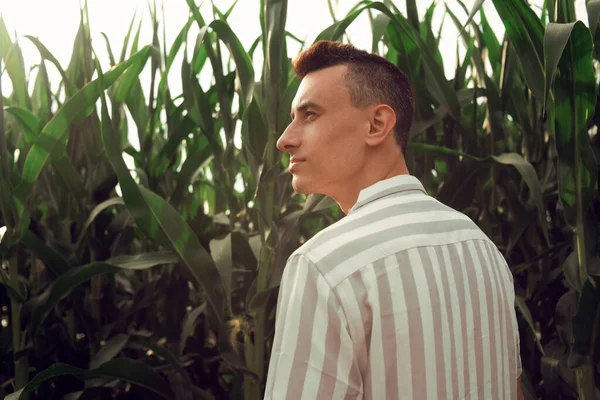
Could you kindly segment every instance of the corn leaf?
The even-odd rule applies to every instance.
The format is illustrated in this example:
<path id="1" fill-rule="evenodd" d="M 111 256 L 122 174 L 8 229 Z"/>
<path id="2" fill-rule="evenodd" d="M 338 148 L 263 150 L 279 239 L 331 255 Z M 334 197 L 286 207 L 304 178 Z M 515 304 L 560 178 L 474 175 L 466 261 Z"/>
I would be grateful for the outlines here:
<path id="1" fill-rule="evenodd" d="M 231 306 L 231 291 L 232 281 L 233 259 L 233 245 L 232 236 L 240 233 L 233 232 L 220 239 L 215 239 L 211 240 L 210 245 L 211 254 L 223 280 L 223 285 L 225 289 L 226 300 L 230 308 Z"/>
<path id="2" fill-rule="evenodd" d="M 600 22 L 600 0 L 590 0 L 586 2 L 586 6 L 588 14 L 588 21 L 591 33 L 594 39 L 594 43 L 597 43 L 596 38 L 596 32 L 598 29 L 598 25 Z"/>
<path id="3" fill-rule="evenodd" d="M 573 0 L 557 0 L 557 8 L 556 6 L 557 11 L 556 22 L 561 23 L 567 23 L 576 22 L 575 8 L 575 4 Z"/>
<path id="4" fill-rule="evenodd" d="M 182 70 L 181 70 L 184 104 L 188 113 L 188 117 L 198 126 L 200 127 L 205 134 L 211 136 L 215 134 L 214 126 L 214 122 L 212 114 L 212 108 L 208 96 L 202 89 L 196 76 L 192 72 L 186 56 L 184 54 L 184 59 L 182 62 Z"/>
<path id="5" fill-rule="evenodd" d="M 582 286 L 580 277 L 579 272 L 579 266 L 577 254 L 577 251 L 572 251 L 566 258 L 563 263 L 562 268 L 565 278 L 571 288 L 575 289 L 577 292 L 581 292 Z"/>
<path id="6" fill-rule="evenodd" d="M 4 61 L 9 51 L 12 46 L 12 41 L 8 32 L 3 18 L 0 14 L 0 58 Z"/>
<path id="7" fill-rule="evenodd" d="M 241 95 L 240 96 L 245 107 L 249 105 L 252 99 L 254 87 L 254 71 L 251 59 L 248 55 L 237 37 L 228 25 L 224 22 L 219 20 L 215 20 L 208 26 L 218 34 L 219 39 L 223 41 L 227 45 L 236 65 L 236 74 L 240 82 Z"/>
<path id="8" fill-rule="evenodd" d="M 535 170 L 532 164 L 523 158 L 520 154 L 514 153 L 507 153 L 496 156 L 492 156 L 493 160 L 501 164 L 513 166 L 519 173 L 528 187 L 530 192 L 530 198 L 537 208 L 538 212 L 538 221 L 540 224 L 547 244 L 549 245 L 550 241 L 548 233 L 548 226 L 546 218 L 546 211 L 540 183 Z"/>
<path id="9" fill-rule="evenodd" d="M 140 33 L 141 35 L 141 29 L 143 20 L 141 19 L 140 19 L 136 33 L 134 37 L 130 51 L 130 57 L 134 54 L 138 52 Z"/>
<path id="10" fill-rule="evenodd" d="M 483 41 L 483 43 L 487 49 L 488 53 L 488 58 L 492 67 L 495 72 L 501 68 L 501 47 L 499 43 L 495 33 L 491 28 L 484 12 L 482 8 L 480 13 L 481 17 L 481 26 Z M 476 26 L 473 22 L 474 28 Z"/>
<path id="11" fill-rule="evenodd" d="M 156 265 L 167 264 L 174 264 L 179 260 L 174 253 L 166 250 L 151 252 L 134 255 L 124 255 L 108 258 L 105 263 L 116 266 L 122 269 L 133 270 L 142 270 Z"/>
<path id="12" fill-rule="evenodd" d="M 423 143 L 415 142 L 410 142 L 408 148 L 409 151 L 414 152 L 431 152 L 439 154 L 456 156 L 478 161 L 484 161 L 481 158 L 459 151 L 440 146 Z"/>
<path id="13" fill-rule="evenodd" d="M 26 293 L 19 287 L 13 284 L 9 278 L 4 271 L 0 271 L 0 286 L 6 288 L 7 294 L 12 300 L 16 301 L 20 304 L 24 303 L 27 299 Z"/>
<path id="14" fill-rule="evenodd" d="M 29 108 L 31 107 L 31 101 L 27 89 L 27 84 L 24 61 L 21 49 L 16 41 L 11 47 L 5 59 L 5 69 L 12 82 L 13 89 L 12 96 L 13 99 L 16 104 Z"/>
<path id="15" fill-rule="evenodd" d="M 53 158 L 52 162 L 63 181 L 76 198 L 83 196 L 84 186 L 81 176 L 66 153 L 60 153 L 57 158 Z M 30 144 L 34 143 L 43 125 L 41 121 L 33 114 L 29 111 L 19 107 L 12 106 L 5 109 L 15 117 L 23 124 L 26 141 Z"/>
<path id="16" fill-rule="evenodd" d="M 132 90 L 136 84 L 139 84 L 139 76 L 141 72 L 144 68 L 148 58 L 152 52 L 148 52 L 146 57 L 131 65 L 125 72 L 120 79 L 116 86 L 115 95 L 115 100 L 119 102 L 123 102 L 128 99 L 131 94 Z"/>
<path id="17" fill-rule="evenodd" d="M 33 144 L 38 135 L 41 131 L 44 125 L 43 122 L 30 111 L 24 108 L 17 106 L 7 106 L 4 110 L 15 117 L 21 124 L 23 128 L 24 137 L 29 144 Z"/>
<path id="18" fill-rule="evenodd" d="M 544 55 L 543 51 L 544 29 L 540 20 L 525 0 L 493 0 L 495 7 L 503 22 L 508 36 L 515 49 L 521 64 L 526 83 L 533 94 L 539 101 L 543 101 L 544 95 Z"/>
<path id="19" fill-rule="evenodd" d="M 4 99 L 0 85 L 0 210 L 4 224 L 7 228 L 11 230 L 11 235 L 17 218 L 17 211 L 12 200 L 12 195 L 13 189 L 11 177 L 13 168 L 11 161 L 12 157 L 9 156 L 8 143 L 4 120 Z M 0 57 L 0 72 L 2 69 L 2 60 Z M 0 35 L 0 41 L 3 39 Z M 3 243 L 7 244 L 8 240 Z"/>
<path id="20" fill-rule="evenodd" d="M 485 75 L 483 77 L 485 82 L 488 114 L 488 119 L 494 143 L 492 143 L 492 153 L 495 154 L 499 152 L 506 152 L 508 143 L 507 144 L 505 139 L 504 118 L 504 113 L 502 108 L 501 99 L 499 95 L 498 89 L 494 81 L 489 76 Z"/>
<path id="21" fill-rule="evenodd" d="M 430 51 L 430 52 L 438 63 L 443 69 L 443 60 L 442 55 L 440 51 L 439 40 L 439 34 L 437 38 L 433 32 L 433 14 L 435 10 L 437 3 L 433 2 L 427 9 L 425 14 L 424 19 L 420 24 L 420 28 L 415 31 L 420 33 L 421 37 L 427 45 Z M 442 25 L 445 20 L 445 15 L 442 23 Z"/>
<path id="22" fill-rule="evenodd" d="M 308 196 L 303 208 L 303 213 L 312 213 L 321 211 L 329 208 L 337 204 L 333 199 L 327 196 L 320 194 L 312 194 Z"/>
<path id="23" fill-rule="evenodd" d="M 552 22 L 557 22 L 556 19 L 556 1 L 558 0 L 545 0 L 543 4 L 542 11 L 542 15 L 541 13 L 543 23 Z"/>
<path id="24" fill-rule="evenodd" d="M 117 205 L 124 205 L 124 200 L 120 197 L 114 197 L 103 202 L 99 204 L 94 208 L 85 222 L 82 228 L 79 236 L 77 242 L 76 240 L 75 249 L 79 248 L 86 235 L 88 229 L 91 224 L 100 213 L 110 207 Z"/>
<path id="25" fill-rule="evenodd" d="M 86 66 L 84 60 L 89 57 L 85 54 L 91 50 L 91 40 L 88 35 L 86 24 L 84 18 L 83 10 L 81 10 L 81 16 L 78 31 L 73 46 L 71 58 L 68 66 L 65 72 L 71 82 L 73 82 L 78 89 L 84 86 L 86 82 Z"/>
<path id="26" fill-rule="evenodd" d="M 387 15 L 380 13 L 374 18 L 371 17 L 370 9 L 369 11 L 370 18 L 371 24 L 371 28 L 373 33 L 372 50 L 371 48 L 372 53 L 378 53 L 378 44 L 381 40 L 385 33 L 390 20 L 390 19 Z"/>
<path id="27" fill-rule="evenodd" d="M 476 74 L 480 82 L 484 80 L 486 75 L 485 72 L 485 68 L 483 63 L 483 59 L 481 55 L 480 50 L 477 46 L 474 46 L 471 55 L 471 59 L 476 69 Z M 472 39 L 468 32 L 461 30 L 461 24 L 456 16 L 446 4 L 446 12 L 451 18 L 458 30 L 461 31 L 461 36 L 465 45 L 465 47 L 469 47 L 469 43 L 471 43 Z"/>
<path id="28" fill-rule="evenodd" d="M 107 72 L 103 85 L 97 80 L 91 82 L 70 98 L 44 127 L 27 155 L 23 169 L 22 180 L 15 189 L 16 200 L 24 204 L 28 197 L 32 187 L 42 170 L 49 161 L 51 154 L 64 151 L 67 137 L 67 130 L 72 123 L 86 117 L 94 110 L 96 102 L 102 91 L 113 83 L 132 65 L 143 62 L 147 59 L 150 47 L 146 47 L 128 60 Z"/>
<path id="29" fill-rule="evenodd" d="M 242 118 L 242 149 L 253 177 L 259 177 L 260 173 L 259 167 L 264 163 L 262 157 L 268 140 L 268 135 L 267 124 L 264 116 L 262 112 L 262 107 L 259 103 L 259 99 L 256 95 L 250 104 L 246 109 Z M 256 189 L 252 191 L 256 193 Z"/>
<path id="30" fill-rule="evenodd" d="M 277 127 L 285 127 L 290 123 L 291 119 L 290 115 L 292 103 L 297 91 L 300 84 L 300 80 L 297 76 L 293 76 L 295 77 L 291 80 L 282 96 L 280 101 L 280 105 L 278 111 L 278 118 Z"/>
<path id="31" fill-rule="evenodd" d="M 60 155 L 52 160 L 52 164 L 59 175 L 63 182 L 76 199 L 82 198 L 84 195 L 84 183 L 80 173 L 66 153 L 61 153 Z"/>
<path id="32" fill-rule="evenodd" d="M 586 2 L 587 13 L 588 15 L 588 24 L 593 39 L 594 45 L 594 49 L 596 53 L 596 57 L 598 60 L 600 53 L 600 34 L 598 31 L 598 27 L 600 23 L 600 0 L 590 0 Z"/>
<path id="33" fill-rule="evenodd" d="M 600 304 L 600 289 L 598 286 L 597 278 L 589 276 L 583 283 L 577 306 L 577 314 L 572 318 L 573 339 L 572 348 L 574 353 L 584 356 L 589 356 L 589 353 L 592 348 L 593 339 L 596 337 L 596 324 L 590 323 L 597 315 Z M 580 363 L 569 362 L 569 368 L 576 368 L 580 366 Z M 574 361 L 583 361 L 583 358 L 573 357 Z"/>
<path id="34" fill-rule="evenodd" d="M 75 268 L 60 276 L 41 294 L 31 299 L 25 306 L 21 314 L 26 313 L 31 309 L 31 331 L 34 336 L 40 327 L 43 321 L 47 316 L 56 304 L 69 295 L 74 288 L 96 276 L 108 273 L 116 273 L 121 269 L 117 266 L 101 262 L 98 262 Z M 157 265 L 156 263 L 149 266 Z"/>
<path id="35" fill-rule="evenodd" d="M 416 88 L 421 87 L 421 81 L 417 79 L 420 74 L 422 61 L 419 49 L 416 44 L 405 35 L 402 32 L 395 24 L 388 23 L 386 30 L 386 37 L 389 41 L 387 58 L 409 76 Z M 428 94 L 423 91 L 417 90 L 418 93 L 423 93 L 424 96 Z"/>
<path id="36" fill-rule="evenodd" d="M 408 19 L 413 28 L 418 32 L 420 28 L 418 12 L 416 1 L 417 0 L 406 0 L 406 4 L 407 14 Z"/>
<path id="37" fill-rule="evenodd" d="M 84 379 L 101 378 L 111 378 L 130 382 L 145 388 L 166 399 L 173 399 L 173 393 L 165 379 L 144 362 L 124 358 L 120 358 L 106 362 L 96 369 L 91 370 L 81 369 L 62 363 L 58 363 L 54 364 L 45 370 L 39 373 L 23 388 L 12 394 L 5 397 L 5 400 L 18 400 L 26 397 L 23 395 L 36 389 L 44 382 L 49 379 L 60 376 L 69 375 L 74 375 Z"/>
<path id="38" fill-rule="evenodd" d="M 123 334 L 116 334 L 107 341 L 98 352 L 94 356 L 90 361 L 89 366 L 90 371 L 99 367 L 103 364 L 113 359 L 124 349 L 127 344 L 129 340 L 129 335 Z"/>
<path id="39" fill-rule="evenodd" d="M 123 75 L 117 84 L 115 89 L 113 101 L 116 103 L 126 102 L 127 106 L 136 125 L 140 146 L 144 145 L 146 138 L 146 134 L 151 135 L 152 133 L 148 131 L 147 125 L 148 121 L 148 108 L 146 102 L 144 93 L 141 86 L 139 76 L 147 63 L 147 57 L 144 61 L 131 66 Z M 153 53 L 150 50 L 148 57 Z"/>
<path id="40" fill-rule="evenodd" d="M 555 122 L 556 148 L 558 152 L 558 182 L 560 199 L 565 209 L 566 220 L 572 226 L 579 226 L 578 221 L 582 223 L 583 214 L 594 197 L 597 190 L 598 173 L 596 160 L 588 137 L 587 128 L 588 119 L 594 114 L 596 99 L 596 89 L 595 76 L 592 63 L 592 39 L 588 29 L 582 22 L 565 24 L 549 23 L 545 37 L 546 65 L 546 94 L 550 94 L 552 83 L 554 81 L 555 107 Z M 558 77 L 554 74 L 558 68 Z"/>
<path id="41" fill-rule="evenodd" d="M 43 262 L 45 266 L 55 276 L 59 276 L 68 272 L 71 268 L 71 266 L 67 260 L 59 253 L 40 240 L 34 233 L 28 230 L 21 237 L 20 243 L 30 250 L 39 260 Z"/>
<path id="42" fill-rule="evenodd" d="M 129 344 L 139 346 L 143 348 L 151 350 L 156 355 L 162 358 L 171 365 L 176 372 L 183 378 L 183 381 L 178 383 L 176 386 L 182 386 L 185 392 L 191 391 L 192 384 L 189 375 L 182 365 L 182 364 L 174 354 L 166 348 L 139 335 L 132 335 L 129 341 Z M 204 394 L 208 394 L 205 391 Z M 171 384 L 172 388 L 173 384 Z"/>
<path id="43" fill-rule="evenodd" d="M 186 41 L 190 26 L 193 22 L 193 18 L 189 18 L 187 22 L 178 35 L 169 49 L 169 53 L 165 63 L 165 68 L 162 73 L 158 88 L 157 95 L 157 104 L 156 109 L 160 110 L 165 99 L 166 93 L 168 86 L 168 74 L 175 58 L 181 47 L 184 42 Z"/>
<path id="44" fill-rule="evenodd" d="M 212 6 L 213 6 L 213 10 L 215 13 L 221 20 L 226 21 L 229 16 L 234 9 L 238 2 L 238 0 L 235 0 L 228 10 L 224 13 L 220 11 L 216 5 L 214 0 L 211 0 Z"/>
<path id="45" fill-rule="evenodd" d="M 258 293 L 251 297 L 247 303 L 247 311 L 250 315 L 254 315 L 261 310 L 265 306 L 267 301 L 270 296 L 277 293 L 280 285 L 274 285 Z"/>
<path id="46" fill-rule="evenodd" d="M 36 333 L 43 321 L 54 307 L 56 305 L 70 294 L 73 289 L 94 277 L 105 274 L 113 274 L 123 270 L 142 270 L 165 264 L 173 264 L 178 260 L 174 253 L 167 251 L 161 251 L 157 252 L 147 253 L 136 255 L 127 255 L 114 257 L 103 262 L 97 262 L 70 269 L 53 281 L 51 285 L 41 294 L 30 300 L 24 309 L 24 313 L 31 309 L 32 316 L 31 320 L 32 332 Z"/>
<path id="47" fill-rule="evenodd" d="M 543 356 L 545 354 L 544 349 L 542 344 L 537 334 L 537 330 L 530 310 L 526 303 L 524 298 L 520 296 L 515 296 L 515 305 L 522 315 L 530 328 L 532 336 L 536 342 L 537 346 Z"/>
<path id="48" fill-rule="evenodd" d="M 198 285 L 202 287 L 215 314 L 220 323 L 224 320 L 223 289 L 220 275 L 213 261 L 187 223 L 182 217 L 172 206 L 159 196 L 149 190 L 137 185 L 131 176 L 127 167 L 122 158 L 118 135 L 113 131 L 104 95 L 100 95 L 102 106 L 102 139 L 110 162 L 118 177 L 126 206 L 140 227 L 148 237 L 166 246 L 171 247 L 190 270 Z M 97 64 L 99 79 L 103 81 L 103 73 Z"/>
<path id="49" fill-rule="evenodd" d="M 245 107 L 249 105 L 252 99 L 254 88 L 254 71 L 251 60 L 237 37 L 226 23 L 219 20 L 214 20 L 208 27 L 218 34 L 219 39 L 223 41 L 227 46 L 235 62 L 236 68 L 236 74 L 240 84 L 240 97 Z M 222 83 L 223 77 L 219 62 L 216 58 L 210 45 L 210 39 L 205 47 L 209 51 L 208 55 L 213 65 L 213 70 L 218 87 Z M 194 18 L 200 29 L 204 38 L 203 30 L 207 27 L 205 22 L 193 0 L 186 0 Z M 221 104 L 222 110 L 226 109 L 226 104 Z M 199 37 L 198 44 L 203 39 Z M 220 102 L 223 98 L 220 94 Z"/>
<path id="50" fill-rule="evenodd" d="M 180 106 L 177 111 L 180 117 L 177 123 L 175 117 L 168 123 L 169 127 L 169 138 L 157 156 L 153 164 L 159 174 L 166 169 L 169 165 L 173 163 L 175 158 L 178 154 L 178 149 L 182 141 L 191 133 L 197 131 L 197 124 L 187 115 L 181 118 L 181 109 L 184 108 Z"/>
<path id="51" fill-rule="evenodd" d="M 38 67 L 38 73 L 34 85 L 32 101 L 33 110 L 40 119 L 47 121 L 50 117 L 50 106 L 52 102 L 51 97 L 52 94 L 44 60 L 42 60 Z"/>
<path id="52" fill-rule="evenodd" d="M 191 310 L 186 316 L 182 324 L 181 335 L 179 349 L 179 354 L 182 355 L 185 347 L 186 342 L 189 337 L 193 335 L 195 329 L 196 321 L 201 314 L 205 311 L 206 307 L 206 303 L 204 303 L 199 306 Z"/>
<path id="53" fill-rule="evenodd" d="M 289 63 L 287 59 L 287 54 L 286 41 L 285 37 L 286 33 L 285 29 L 288 3 L 287 0 L 267 1 L 264 15 L 266 28 L 263 34 L 265 65 L 263 70 L 262 81 L 265 86 L 264 101 L 267 111 L 265 115 L 267 124 L 268 133 L 270 136 L 270 141 L 276 139 L 283 130 L 284 126 L 278 126 L 278 112 L 280 103 L 280 99 L 288 83 L 288 75 Z M 266 161 L 269 168 L 274 161 L 274 158 L 271 154 Z"/>
<path id="54" fill-rule="evenodd" d="M 27 84 L 23 56 L 20 47 L 17 42 L 13 43 L 10 38 L 2 17 L 0 15 L 0 56 L 4 62 L 4 67 L 12 82 L 14 99 L 18 105 L 30 107 L 30 101 L 27 89 Z"/>
<path id="55" fill-rule="evenodd" d="M 472 20 L 475 15 L 482 7 L 485 0 L 476 0 L 474 3 L 472 8 L 468 16 L 467 20 L 459 29 L 459 35 L 463 33 L 464 29 Z"/>
<path id="56" fill-rule="evenodd" d="M 123 43 L 119 60 L 119 64 L 125 61 L 127 53 L 127 49 L 129 44 L 129 42 L 135 21 L 136 20 L 137 10 L 136 10 L 132 18 L 126 34 L 123 40 Z M 141 25 L 141 20 L 140 23 Z"/>
<path id="57" fill-rule="evenodd" d="M 26 35 L 25 37 L 31 41 L 35 45 L 43 59 L 50 61 L 58 70 L 62 78 L 66 91 L 68 97 L 72 96 L 77 90 L 77 87 L 72 83 L 67 74 L 53 54 L 36 38 L 32 36 Z"/>
<path id="58" fill-rule="evenodd" d="M 178 205 L 182 202 L 189 185 L 192 184 L 192 178 L 199 169 L 205 167 L 213 158 L 213 152 L 205 135 L 196 137 L 192 146 L 188 146 L 188 152 L 187 157 L 181 168 L 176 180 L 175 188 L 173 192 L 172 201 L 173 205 Z"/>
<path id="59" fill-rule="evenodd" d="M 108 55 L 109 57 L 110 65 L 111 67 L 115 65 L 116 64 L 116 60 L 114 56 L 114 54 L 112 50 L 112 47 L 108 38 L 104 32 L 101 32 L 102 35 L 105 41 L 106 46 Z"/>
<path id="60" fill-rule="evenodd" d="M 449 114 L 448 109 L 444 106 L 440 106 L 429 119 L 415 120 L 410 131 L 410 138 L 412 138 L 418 134 L 423 132 L 429 128 L 440 122 Z M 468 105 L 472 104 L 473 100 L 484 96 L 484 91 L 470 88 L 468 89 L 462 89 L 457 92 L 457 96 L 459 101 L 460 107 L 463 108 Z"/>

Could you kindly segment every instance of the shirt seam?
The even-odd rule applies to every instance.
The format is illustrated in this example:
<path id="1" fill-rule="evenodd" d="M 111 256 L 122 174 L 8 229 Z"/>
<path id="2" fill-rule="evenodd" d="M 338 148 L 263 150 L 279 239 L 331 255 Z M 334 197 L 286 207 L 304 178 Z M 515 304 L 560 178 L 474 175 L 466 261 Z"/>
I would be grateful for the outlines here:
<path id="1" fill-rule="evenodd" d="M 378 201 L 384 198 L 401 193 L 412 191 L 416 191 L 420 192 L 425 196 L 432 197 L 421 187 L 413 187 L 411 188 L 407 188 L 401 189 L 388 193 L 384 195 L 379 195 L 381 192 L 374 194 L 370 197 L 357 202 L 352 208 L 348 215 L 356 211 L 361 208 Z"/>
<path id="2" fill-rule="evenodd" d="M 325 276 L 321 272 L 317 266 L 315 262 L 313 262 L 307 254 L 301 253 L 296 256 L 304 256 L 317 270 L 325 280 L 330 288 L 333 290 L 340 306 L 344 310 L 344 314 L 346 318 L 344 307 L 342 306 L 339 298 L 335 292 L 335 288 L 336 288 L 341 284 L 354 275 L 361 272 L 367 267 L 378 261 L 397 253 L 389 254 L 376 259 L 371 262 L 361 266 L 355 271 L 351 274 L 347 276 L 339 282 L 334 286 L 331 285 Z M 401 251 L 406 251 L 414 249 L 433 247 L 444 246 L 467 242 L 470 241 L 481 241 L 492 245 L 496 247 L 495 243 L 489 239 L 483 238 L 478 238 L 474 239 L 470 238 L 471 239 L 466 239 L 454 241 L 442 244 L 422 245 L 417 245 L 407 248 Z M 497 252 L 501 255 L 501 252 Z"/>
<path id="3" fill-rule="evenodd" d="M 309 255 L 304 253 L 294 255 L 299 258 L 305 258 L 309 264 L 313 266 L 314 268 L 323 279 L 329 289 L 335 297 L 336 302 L 339 307 L 342 311 L 343 316 L 344 318 L 345 328 L 353 343 L 354 339 L 351 332 L 349 328 L 350 326 L 349 319 L 347 315 L 346 311 L 336 290 L 334 286 L 333 288 L 325 276 L 321 271 L 315 262 L 311 259 Z"/>

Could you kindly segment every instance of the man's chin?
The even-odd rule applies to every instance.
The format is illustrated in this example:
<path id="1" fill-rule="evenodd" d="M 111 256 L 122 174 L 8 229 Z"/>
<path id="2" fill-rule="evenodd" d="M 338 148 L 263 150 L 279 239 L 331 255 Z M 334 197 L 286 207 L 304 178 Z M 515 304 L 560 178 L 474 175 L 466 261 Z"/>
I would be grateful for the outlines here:
<path id="1" fill-rule="evenodd" d="M 292 186 L 294 190 L 297 194 L 311 194 L 312 192 L 307 184 L 303 179 L 299 179 L 298 177 L 294 175 L 292 181 Z"/>

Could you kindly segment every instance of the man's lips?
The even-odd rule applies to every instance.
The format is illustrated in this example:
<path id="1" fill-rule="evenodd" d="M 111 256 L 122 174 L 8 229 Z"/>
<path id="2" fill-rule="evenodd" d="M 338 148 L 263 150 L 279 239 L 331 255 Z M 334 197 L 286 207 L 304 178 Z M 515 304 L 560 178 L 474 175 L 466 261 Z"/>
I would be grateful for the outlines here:
<path id="1" fill-rule="evenodd" d="M 305 160 L 292 157 L 290 160 L 289 171 L 293 173 L 293 169 L 297 168 L 298 164 L 299 164 L 305 161 Z"/>

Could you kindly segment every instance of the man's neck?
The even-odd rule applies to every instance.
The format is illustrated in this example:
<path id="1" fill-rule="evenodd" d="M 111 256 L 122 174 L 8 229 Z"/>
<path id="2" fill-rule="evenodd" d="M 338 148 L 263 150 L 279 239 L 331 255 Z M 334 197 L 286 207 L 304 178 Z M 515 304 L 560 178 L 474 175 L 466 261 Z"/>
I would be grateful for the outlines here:
<path id="1" fill-rule="evenodd" d="M 359 195 L 362 190 L 380 181 L 388 179 L 398 175 L 405 175 L 410 173 L 403 158 L 402 158 L 388 168 L 369 171 L 367 176 L 354 180 L 353 185 L 347 188 L 346 192 L 336 196 L 332 196 L 339 206 L 344 214 L 348 214 L 354 205 L 358 200 Z"/>

